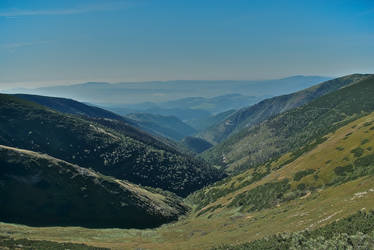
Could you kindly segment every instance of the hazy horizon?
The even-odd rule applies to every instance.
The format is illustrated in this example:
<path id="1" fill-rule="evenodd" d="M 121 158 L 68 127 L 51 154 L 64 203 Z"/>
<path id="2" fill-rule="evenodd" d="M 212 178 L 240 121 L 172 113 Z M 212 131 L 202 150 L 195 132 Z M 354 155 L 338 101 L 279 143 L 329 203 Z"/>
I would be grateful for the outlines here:
<path id="1" fill-rule="evenodd" d="M 281 1 L 190 1 L 114 0 L 80 0 L 54 1 L 36 0 L 31 2 L 25 0 L 15 1 L 5 0 L 0 2 L 0 89 L 25 87 L 30 88 L 52 85 L 62 85 L 87 82 L 131 82 L 179 80 L 244 80 L 277 79 L 295 75 L 341 76 L 353 73 L 372 73 L 374 66 L 372 58 L 374 51 L 374 2 L 341 0 L 302 2 L 293 0 Z"/>
<path id="2" fill-rule="evenodd" d="M 123 84 L 131 84 L 154 83 L 162 83 L 187 82 L 199 81 L 204 82 L 223 82 L 227 81 L 244 82 L 256 82 L 276 80 L 286 79 L 290 78 L 299 77 L 314 77 L 333 78 L 337 78 L 345 75 L 334 76 L 318 75 L 307 75 L 302 74 L 298 75 L 292 75 L 283 77 L 275 78 L 251 79 L 174 79 L 162 80 L 154 79 L 156 80 L 133 81 L 122 81 L 118 82 L 104 81 L 73 81 L 41 82 L 33 82 L 33 86 L 27 86 L 27 82 L 5 83 L 0 83 L 0 91 L 6 91 L 28 89 L 34 89 L 54 87 L 61 87 L 78 85 L 89 84 L 94 84 L 99 83 L 112 85 Z M 367 73 L 356 72 L 351 74 L 359 73 L 357 74 L 365 74 Z"/>

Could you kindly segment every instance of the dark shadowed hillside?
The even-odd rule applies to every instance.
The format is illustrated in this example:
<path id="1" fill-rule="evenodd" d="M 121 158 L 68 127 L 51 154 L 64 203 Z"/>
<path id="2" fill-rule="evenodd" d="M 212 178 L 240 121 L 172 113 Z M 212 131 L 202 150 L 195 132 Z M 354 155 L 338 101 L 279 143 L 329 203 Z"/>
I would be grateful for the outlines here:
<path id="1" fill-rule="evenodd" d="M 125 181 L 118 180 L 46 155 L 30 151 L 13 148 L 0 145 L 0 198 L 1 202 L 0 211 L 0 221 L 19 223 L 37 226 L 71 226 L 145 228 L 158 226 L 164 223 L 177 219 L 179 215 L 184 214 L 187 210 L 180 200 L 170 195 L 169 196 L 143 189 L 138 186 Z"/>
<path id="2" fill-rule="evenodd" d="M 145 113 L 132 113 L 125 116 L 137 122 L 143 129 L 151 133 L 156 135 L 166 137 L 178 141 L 182 139 L 186 136 L 190 135 L 196 132 L 196 130 L 188 125 L 177 118 L 173 116 L 165 116 L 153 114 Z"/>
<path id="3" fill-rule="evenodd" d="M 212 147 L 213 145 L 207 141 L 203 139 L 196 137 L 188 136 L 182 140 L 183 146 L 184 144 L 187 148 L 196 153 L 200 153 Z"/>

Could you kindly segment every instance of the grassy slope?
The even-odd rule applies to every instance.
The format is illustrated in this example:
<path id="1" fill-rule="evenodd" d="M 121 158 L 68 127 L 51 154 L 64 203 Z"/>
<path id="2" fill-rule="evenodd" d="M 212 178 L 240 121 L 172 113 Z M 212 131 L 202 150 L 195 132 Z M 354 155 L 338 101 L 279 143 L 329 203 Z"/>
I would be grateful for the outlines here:
<path id="1" fill-rule="evenodd" d="M 0 95 L 0 144 L 46 153 L 52 156 L 78 165 L 82 167 L 90 167 L 101 173 L 147 186 L 156 187 L 171 191 L 181 195 L 185 195 L 219 179 L 222 175 L 215 169 L 210 167 L 203 162 L 175 151 L 168 150 L 168 146 L 160 146 L 161 143 L 153 138 L 149 143 L 135 137 L 143 135 L 136 131 L 128 133 L 110 128 L 97 123 L 72 116 L 59 113 L 33 103 L 7 95 Z"/>
<path id="2" fill-rule="evenodd" d="M 260 102 L 259 103 L 249 107 L 243 108 L 234 113 L 218 124 L 216 124 L 200 133 L 199 136 L 215 144 L 221 142 L 234 133 L 245 127 L 249 127 L 264 121 L 273 116 L 303 105 L 319 97 L 343 87 L 368 77 L 369 75 L 355 74 L 327 81 L 304 90 L 291 94 L 279 96 L 267 99 Z"/>
<path id="3" fill-rule="evenodd" d="M 258 125 L 243 129 L 215 147 L 203 153 L 203 156 L 216 164 L 226 166 L 228 171 L 239 171 L 254 167 L 267 161 L 271 158 L 275 158 L 289 151 L 305 150 L 303 146 L 314 141 L 318 142 L 322 136 L 345 124 L 351 120 L 371 112 L 374 110 L 374 100 L 372 97 L 374 93 L 374 76 L 334 92 L 325 95 L 303 106 L 284 113 L 274 117 Z"/>
<path id="4" fill-rule="evenodd" d="M 27 236 L 32 239 L 66 241 L 70 241 L 104 247 L 120 248 L 179 249 L 205 249 L 223 244 L 236 244 L 249 241 L 282 232 L 293 232 L 308 229 L 315 229 L 339 219 L 355 213 L 360 210 L 369 210 L 374 208 L 374 176 L 368 172 L 355 171 L 347 173 L 346 177 L 353 177 L 342 180 L 335 171 L 337 167 L 352 163 L 357 170 L 372 169 L 374 162 L 369 162 L 368 168 L 356 164 L 358 159 L 366 157 L 373 154 L 374 142 L 374 114 L 370 114 L 346 125 L 326 136 L 326 140 L 310 151 L 305 153 L 292 162 L 285 164 L 291 155 L 290 152 L 270 164 L 272 173 L 258 181 L 251 184 L 245 182 L 251 179 L 253 169 L 221 182 L 216 188 L 223 189 L 245 183 L 243 187 L 231 192 L 202 208 L 196 210 L 187 217 L 174 224 L 169 224 L 153 230 L 122 230 L 118 229 L 94 230 L 73 227 L 65 228 L 34 228 L 4 223 L 0 224 L 0 236 L 10 232 L 14 238 L 23 238 Z M 303 183 L 308 186 L 305 195 L 295 197 L 289 200 L 276 202 L 270 207 L 248 212 L 247 207 L 233 207 L 229 205 L 235 197 L 264 184 L 275 182 L 289 178 L 291 191 L 296 189 L 299 184 Z M 295 174 L 310 169 L 315 169 L 315 173 L 294 179 Z M 191 195 L 186 201 L 194 202 L 197 208 L 199 200 L 194 200 Z M 358 146 L 363 149 L 362 155 L 356 154 Z M 212 188 L 208 188 L 203 191 L 207 192 Z M 318 180 L 313 176 L 318 175 Z M 215 210 L 209 209 L 216 206 Z M 353 173 L 363 173 L 357 175 Z"/>
<path id="5" fill-rule="evenodd" d="M 83 225 L 93 227 L 110 227 L 143 228 L 154 227 L 176 219 L 187 211 L 186 207 L 176 198 L 147 190 L 125 181 L 121 181 L 66 162 L 52 157 L 34 152 L 0 145 L 0 204 L 0 220 L 37 226 L 66 225 Z"/>

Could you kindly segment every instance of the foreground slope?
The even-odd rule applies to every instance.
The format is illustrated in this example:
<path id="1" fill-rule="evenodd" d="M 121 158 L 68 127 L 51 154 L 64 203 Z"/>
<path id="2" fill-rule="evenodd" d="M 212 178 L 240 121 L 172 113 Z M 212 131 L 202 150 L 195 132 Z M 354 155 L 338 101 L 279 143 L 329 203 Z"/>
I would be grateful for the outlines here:
<path id="1" fill-rule="evenodd" d="M 106 175 L 114 176 L 119 179 L 125 179 L 137 184 L 165 189 L 174 192 L 179 195 L 186 195 L 200 188 L 221 178 L 221 173 L 203 162 L 178 152 L 170 150 L 161 142 L 149 143 L 144 140 L 138 139 L 139 133 L 135 135 L 126 132 L 123 126 L 121 132 L 110 127 L 112 123 L 107 126 L 101 124 L 76 117 L 59 113 L 33 103 L 8 95 L 0 95 L 0 144 L 45 153 L 57 158 L 76 164 L 82 167 L 91 168 Z"/>
<path id="2" fill-rule="evenodd" d="M 354 74 L 348 76 L 342 77 L 324 82 L 317 85 L 295 93 L 275 97 L 264 100 L 252 106 L 241 109 L 234 113 L 218 124 L 216 124 L 200 133 L 199 136 L 213 143 L 218 143 L 224 140 L 234 133 L 246 127 L 249 127 L 260 123 L 273 116 L 303 105 L 306 104 L 319 97 L 361 80 L 368 78 L 371 75 L 359 74 Z"/>
<path id="3" fill-rule="evenodd" d="M 181 204 L 181 200 L 143 189 L 126 181 L 121 181 L 43 154 L 0 145 L 0 204 L 0 221 L 40 226 L 50 226 L 57 225 L 61 226 L 76 225 L 90 227 L 110 227 L 145 228 L 158 226 L 176 219 L 187 211 L 186 207 Z"/>
<path id="4" fill-rule="evenodd" d="M 333 226 L 324 226 L 347 217 L 350 225 L 358 225 L 366 218 L 372 220 L 372 215 L 353 215 L 360 211 L 369 211 L 374 209 L 374 159 L 374 112 L 346 124 L 326 135 L 323 142 L 300 155 L 290 163 L 292 151 L 275 160 L 271 160 L 266 164 L 223 180 L 191 195 L 185 200 L 195 207 L 193 212 L 187 217 L 173 224 L 169 224 L 153 230 L 92 230 L 72 227 L 66 228 L 53 228 L 53 232 L 48 228 L 29 227 L 0 223 L 0 235 L 6 235 L 11 232 L 12 237 L 40 240 L 71 241 L 75 243 L 85 243 L 93 246 L 123 249 L 143 248 L 148 249 L 209 249 L 215 246 L 240 244 L 283 232 L 297 232 L 303 230 L 313 230 L 311 234 Z M 356 233 L 348 228 L 346 232 Z"/>
<path id="5" fill-rule="evenodd" d="M 374 111 L 374 100 L 372 97 L 374 94 L 374 75 L 368 78 L 336 91 L 325 95 L 305 105 L 276 116 L 258 125 L 243 129 L 208 151 L 204 152 L 203 156 L 218 165 L 225 166 L 229 172 L 233 171 L 236 172 L 256 166 L 289 151 L 294 151 L 295 158 L 301 151 L 308 150 L 304 146 L 314 141 L 317 145 L 322 140 L 322 136 L 354 119 Z"/>

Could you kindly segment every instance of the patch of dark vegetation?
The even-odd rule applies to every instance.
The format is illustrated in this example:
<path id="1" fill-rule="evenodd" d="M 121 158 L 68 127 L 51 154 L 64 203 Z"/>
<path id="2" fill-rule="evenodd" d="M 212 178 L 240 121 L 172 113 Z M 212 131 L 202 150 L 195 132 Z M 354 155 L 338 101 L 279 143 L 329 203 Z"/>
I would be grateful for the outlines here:
<path id="1" fill-rule="evenodd" d="M 358 147 L 356 148 L 350 151 L 352 152 L 350 153 L 354 153 L 352 154 L 357 158 L 361 156 L 363 156 L 361 155 L 365 152 L 364 151 L 362 148 Z"/>
<path id="2" fill-rule="evenodd" d="M 220 181 L 219 181 L 212 185 L 197 191 L 187 197 L 187 200 L 191 201 L 193 204 L 197 205 L 196 210 L 200 210 L 202 208 L 206 206 L 210 203 L 216 201 L 217 199 L 251 184 L 262 179 L 264 177 L 270 173 L 270 165 L 267 165 L 265 173 L 258 168 L 254 169 L 251 178 L 243 182 L 244 177 L 239 177 L 240 181 L 240 184 L 236 185 L 233 183 L 227 187 L 222 187 L 223 184 L 228 182 L 232 180 L 232 177 L 230 176 Z"/>
<path id="3" fill-rule="evenodd" d="M 362 127 L 367 127 L 373 124 L 373 121 L 369 122 L 365 122 Z"/>
<path id="4" fill-rule="evenodd" d="M 293 179 L 295 180 L 293 181 L 298 181 L 302 179 L 304 177 L 314 173 L 316 171 L 313 169 L 306 169 L 308 170 L 303 170 L 296 172 Z"/>
<path id="5" fill-rule="evenodd" d="M 374 211 L 367 212 L 369 213 L 360 212 L 312 231 L 303 231 L 295 233 L 285 233 L 274 235 L 250 242 L 237 245 L 225 245 L 213 248 L 212 250 L 254 250 L 263 249 L 276 250 L 299 249 L 374 249 Z"/>
<path id="6" fill-rule="evenodd" d="M 224 207 L 220 204 L 217 204 L 219 205 L 209 207 L 209 208 L 202 210 L 196 215 L 199 216 L 200 216 L 208 212 L 212 212 L 219 208 Z"/>
<path id="7" fill-rule="evenodd" d="M 339 151 L 343 151 L 345 149 L 343 147 L 339 146 L 335 148 Z"/>
<path id="8" fill-rule="evenodd" d="M 337 177 L 332 180 L 328 185 L 336 185 L 344 183 L 358 178 L 364 176 L 370 175 L 374 175 L 374 154 L 370 154 L 356 159 L 353 163 L 345 166 L 340 166 L 335 168 L 334 171 L 337 176 Z"/>
<path id="9" fill-rule="evenodd" d="M 346 176 L 348 172 L 349 173 L 352 173 L 353 171 L 353 167 L 350 163 L 349 165 L 343 166 L 339 166 L 334 169 L 335 174 L 341 176 Z"/>
<path id="10" fill-rule="evenodd" d="M 22 249 L 31 250 L 35 249 L 52 250 L 64 250 L 68 249 L 73 250 L 105 250 L 109 248 L 100 248 L 84 245 L 86 244 L 66 243 L 60 243 L 51 241 L 39 240 L 19 239 L 15 239 L 8 237 L 0 236 L 0 245 L 2 249 Z"/>
<path id="11" fill-rule="evenodd" d="M 291 199 L 285 196 L 286 191 L 290 190 L 291 187 L 287 178 L 283 180 L 278 182 L 267 183 L 263 185 L 255 187 L 255 188 L 245 192 L 239 194 L 233 199 L 229 205 L 229 207 L 242 207 L 242 210 L 250 212 L 252 211 L 256 211 L 267 208 L 273 207 L 281 202 Z"/>
<path id="12" fill-rule="evenodd" d="M 366 138 L 361 141 L 361 145 L 367 144 L 369 141 L 370 140 Z"/>

